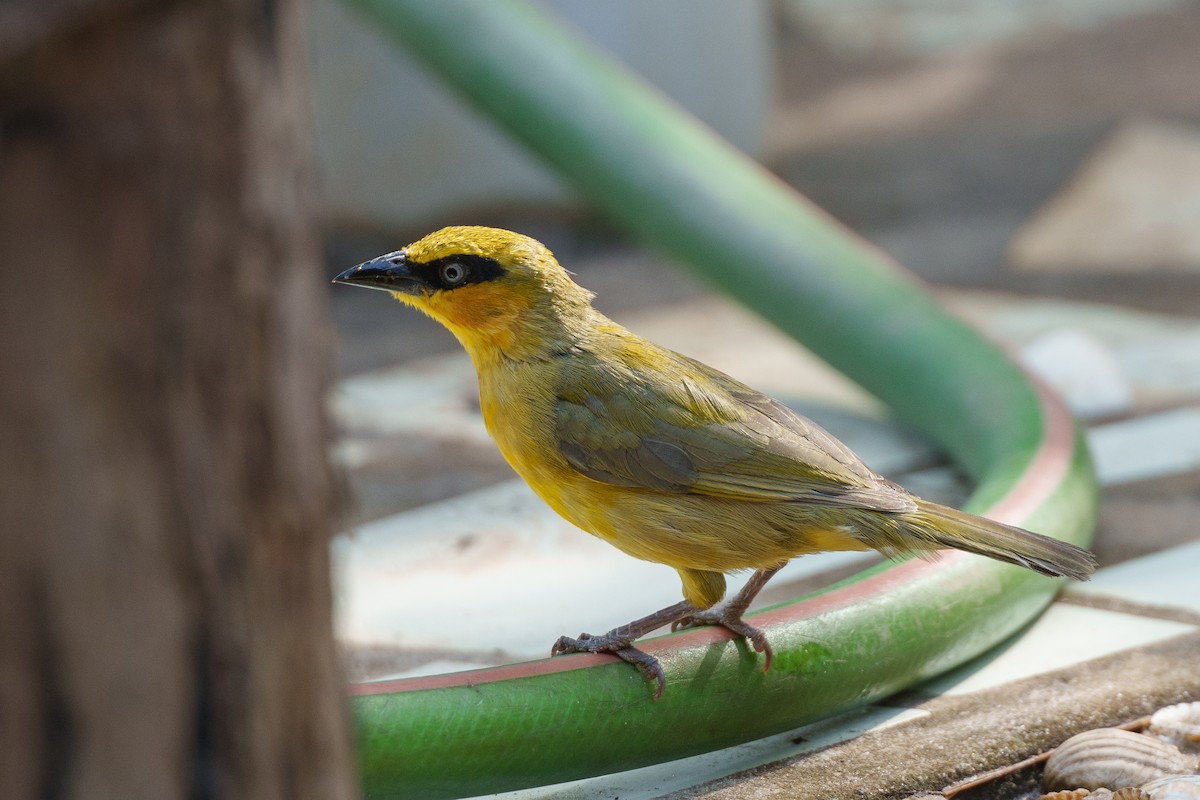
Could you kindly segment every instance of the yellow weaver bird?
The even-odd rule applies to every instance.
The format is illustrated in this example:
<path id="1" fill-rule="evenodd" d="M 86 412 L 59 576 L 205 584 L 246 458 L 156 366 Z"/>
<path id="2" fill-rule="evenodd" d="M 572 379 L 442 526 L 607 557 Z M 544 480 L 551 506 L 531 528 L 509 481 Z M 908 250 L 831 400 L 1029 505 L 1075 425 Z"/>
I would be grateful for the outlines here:
<path id="1" fill-rule="evenodd" d="M 637 336 L 591 308 L 592 293 L 575 284 L 544 245 L 521 234 L 485 227 L 447 227 L 403 248 L 342 272 L 334 282 L 385 290 L 446 326 L 464 346 L 477 370 L 483 419 L 505 458 L 544 501 L 570 522 L 635 557 L 672 566 L 681 578 L 684 601 L 603 634 L 558 638 L 550 653 L 609 652 L 637 666 L 662 694 L 666 680 L 656 659 L 633 646 L 634 640 L 662 626 L 719 625 L 748 638 L 770 668 L 773 650 L 763 633 L 742 619 L 754 596 L 790 558 L 814 552 L 875 549 L 891 557 L 955 547 L 1051 575 L 1085 580 L 1096 567 L 1092 554 L 1070 544 L 923 500 L 872 471 L 844 445 L 806 418 L 715 369 Z M 727 571 L 755 570 L 749 583 L 722 608 L 714 609 L 725 594 Z"/>

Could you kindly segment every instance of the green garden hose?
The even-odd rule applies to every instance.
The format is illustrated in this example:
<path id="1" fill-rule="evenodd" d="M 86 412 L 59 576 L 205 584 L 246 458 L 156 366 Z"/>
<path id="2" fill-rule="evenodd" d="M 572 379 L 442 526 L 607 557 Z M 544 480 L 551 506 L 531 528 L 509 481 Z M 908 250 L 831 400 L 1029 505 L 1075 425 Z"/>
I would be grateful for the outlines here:
<path id="1" fill-rule="evenodd" d="M 630 74 L 576 40 L 535 9 L 517 0 L 349 0 L 393 39 L 556 170 L 581 196 L 640 239 L 683 262 L 805 344 L 887 403 L 900 419 L 933 437 L 978 483 L 967 508 L 1086 547 L 1094 526 L 1097 488 L 1085 445 L 1070 414 L 995 347 L 941 309 L 915 279 Z M 998 643 L 1032 619 L 1051 600 L 1060 582 L 978 557 L 953 552 L 935 562 L 913 561 L 873 569 L 839 585 L 752 616 L 776 647 L 775 665 L 766 675 L 753 651 L 721 629 L 692 630 L 647 641 L 644 649 L 659 657 L 670 683 L 657 703 L 639 674 L 611 656 L 578 655 L 465 673 L 352 686 L 365 790 L 373 798 L 455 797 L 563 781 L 667 761 L 777 733 L 871 702 L 962 663 Z"/>

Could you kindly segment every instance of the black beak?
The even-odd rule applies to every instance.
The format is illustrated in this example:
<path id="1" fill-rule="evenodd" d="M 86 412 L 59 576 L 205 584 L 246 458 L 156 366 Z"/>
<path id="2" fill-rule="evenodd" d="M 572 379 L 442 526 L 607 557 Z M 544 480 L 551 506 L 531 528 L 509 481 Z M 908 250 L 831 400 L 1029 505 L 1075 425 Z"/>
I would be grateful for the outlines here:
<path id="1" fill-rule="evenodd" d="M 425 283 L 413 274 L 406 259 L 406 253 L 402 250 L 386 254 L 348 269 L 335 277 L 332 282 L 409 294 L 419 294 Z"/>

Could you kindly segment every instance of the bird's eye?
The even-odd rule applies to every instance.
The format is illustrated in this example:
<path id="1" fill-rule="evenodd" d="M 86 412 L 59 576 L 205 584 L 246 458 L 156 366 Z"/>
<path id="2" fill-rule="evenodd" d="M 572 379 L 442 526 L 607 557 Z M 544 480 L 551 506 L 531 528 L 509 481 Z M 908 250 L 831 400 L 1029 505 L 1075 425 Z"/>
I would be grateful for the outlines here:
<path id="1" fill-rule="evenodd" d="M 443 264 L 439 269 L 439 275 L 443 283 L 449 287 L 456 287 L 465 282 L 468 276 L 468 271 L 466 266 L 461 263 L 454 261 Z"/>

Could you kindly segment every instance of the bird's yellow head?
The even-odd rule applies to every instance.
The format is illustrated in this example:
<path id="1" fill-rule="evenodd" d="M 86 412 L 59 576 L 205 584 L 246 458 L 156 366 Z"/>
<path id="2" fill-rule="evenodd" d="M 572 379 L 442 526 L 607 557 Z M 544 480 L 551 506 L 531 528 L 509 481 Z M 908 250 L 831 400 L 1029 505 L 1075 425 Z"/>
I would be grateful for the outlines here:
<path id="1" fill-rule="evenodd" d="M 574 283 L 546 246 L 531 238 L 502 229 L 470 226 L 445 227 L 401 249 L 366 262 L 339 274 L 333 281 L 385 290 L 405 304 L 416 307 L 446 326 L 463 344 L 476 362 L 496 357 L 524 358 L 546 347 L 558 347 L 589 314 L 591 294 Z"/>

